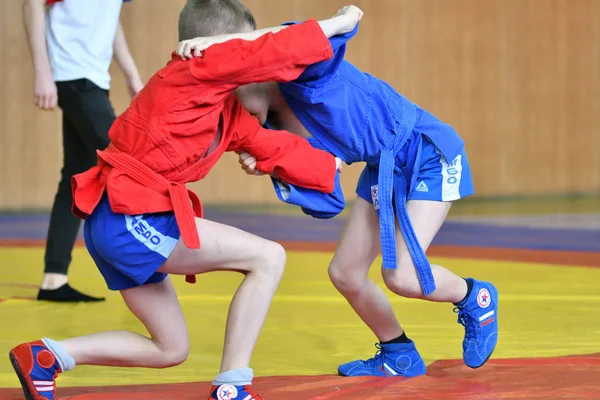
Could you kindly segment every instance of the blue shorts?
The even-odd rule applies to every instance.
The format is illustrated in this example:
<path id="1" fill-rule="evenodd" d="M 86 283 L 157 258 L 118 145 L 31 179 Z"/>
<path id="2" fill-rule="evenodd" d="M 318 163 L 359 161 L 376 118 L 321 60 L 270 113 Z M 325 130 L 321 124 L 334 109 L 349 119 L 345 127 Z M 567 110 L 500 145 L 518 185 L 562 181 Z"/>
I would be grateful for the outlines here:
<path id="1" fill-rule="evenodd" d="M 467 157 L 464 150 L 449 164 L 430 140 L 423 136 L 421 144 L 421 163 L 416 182 L 408 196 L 408 200 L 424 200 L 444 202 L 454 201 L 472 195 L 474 191 L 472 177 Z M 366 165 L 358 181 L 356 192 L 358 196 L 372 204 L 377 204 L 378 180 L 379 167 Z"/>
<path id="2" fill-rule="evenodd" d="M 163 282 L 167 274 L 157 272 L 170 255 L 178 241 L 180 234 L 173 212 L 148 214 L 132 216 L 115 213 L 111 210 L 107 196 L 105 194 L 91 215 L 86 218 L 84 228 L 84 236 L 86 247 L 104 278 L 110 290 L 123 290 L 147 284 Z"/>

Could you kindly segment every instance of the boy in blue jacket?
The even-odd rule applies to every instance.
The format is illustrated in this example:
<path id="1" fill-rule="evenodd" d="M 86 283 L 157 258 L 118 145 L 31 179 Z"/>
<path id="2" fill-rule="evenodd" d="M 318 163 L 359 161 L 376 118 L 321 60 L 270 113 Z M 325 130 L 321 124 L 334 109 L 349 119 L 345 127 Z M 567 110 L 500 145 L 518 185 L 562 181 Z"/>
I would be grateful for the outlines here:
<path id="1" fill-rule="evenodd" d="M 358 196 L 351 209 L 329 270 L 331 281 L 379 340 L 377 355 L 368 360 L 356 360 L 339 366 L 338 373 L 347 376 L 416 376 L 425 374 L 426 367 L 414 344 L 402 329 L 384 292 L 367 275 L 380 249 L 383 257 L 382 275 L 386 286 L 397 295 L 453 304 L 459 323 L 464 326 L 463 355 L 465 364 L 472 368 L 479 368 L 490 358 L 498 339 L 498 292 L 493 284 L 469 278 L 463 279 L 445 268 L 428 262 L 425 252 L 444 221 L 453 202 L 474 193 L 470 170 L 463 141 L 453 128 L 399 94 L 387 83 L 359 70 L 344 59 L 346 42 L 357 33 L 358 25 L 353 31 L 330 39 L 335 54 L 332 59 L 309 66 L 298 79 L 289 83 L 252 84 L 238 89 L 237 94 L 244 106 L 264 124 L 300 135 L 308 139 L 313 146 L 326 150 L 348 163 L 367 162 L 355 190 Z M 280 200 L 303 207 L 304 213 L 321 218 L 330 218 L 344 209 L 344 202 L 338 177 L 334 194 L 325 195 L 282 182 L 274 177 L 275 188 Z M 183 58 L 198 54 L 212 44 L 232 39 L 245 39 L 245 33 L 211 38 L 198 38 L 181 44 L 178 52 Z M 248 174 L 261 175 L 255 168 L 256 160 L 251 154 L 240 154 L 240 162 Z"/>

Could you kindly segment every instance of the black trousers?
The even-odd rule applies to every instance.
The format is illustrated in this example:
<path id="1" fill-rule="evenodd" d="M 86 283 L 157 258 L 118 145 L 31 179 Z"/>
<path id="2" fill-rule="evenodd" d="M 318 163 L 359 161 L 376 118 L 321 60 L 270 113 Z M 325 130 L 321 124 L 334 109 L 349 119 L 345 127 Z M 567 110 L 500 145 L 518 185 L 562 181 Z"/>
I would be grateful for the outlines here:
<path id="1" fill-rule="evenodd" d="M 45 252 L 45 273 L 59 273 L 66 274 L 71 260 L 71 255 L 80 226 L 81 220 L 71 212 L 72 201 L 71 177 L 96 165 L 97 159 L 96 150 L 105 148 L 109 145 L 108 132 L 115 119 L 115 113 L 109 100 L 108 91 L 100 88 L 86 78 L 72 81 L 57 82 L 58 98 L 58 104 L 63 112 L 63 146 L 64 158 L 61 178 L 52 208 Z"/>

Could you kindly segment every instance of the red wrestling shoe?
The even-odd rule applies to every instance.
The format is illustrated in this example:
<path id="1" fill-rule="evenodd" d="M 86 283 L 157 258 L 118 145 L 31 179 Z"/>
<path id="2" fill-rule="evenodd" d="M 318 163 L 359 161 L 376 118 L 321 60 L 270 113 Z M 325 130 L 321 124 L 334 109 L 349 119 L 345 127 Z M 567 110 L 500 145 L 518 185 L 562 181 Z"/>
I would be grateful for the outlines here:
<path id="1" fill-rule="evenodd" d="M 55 400 L 55 380 L 58 375 L 62 371 L 58 361 L 54 355 L 45 345 L 42 340 L 18 345 L 10 351 L 9 356 L 11 362 L 16 373 L 19 378 L 26 400 Z"/>
<path id="2" fill-rule="evenodd" d="M 253 391 L 252 385 L 240 386 L 236 386 L 224 384 L 219 386 L 211 386 L 211 394 L 207 400 L 265 400 Z"/>

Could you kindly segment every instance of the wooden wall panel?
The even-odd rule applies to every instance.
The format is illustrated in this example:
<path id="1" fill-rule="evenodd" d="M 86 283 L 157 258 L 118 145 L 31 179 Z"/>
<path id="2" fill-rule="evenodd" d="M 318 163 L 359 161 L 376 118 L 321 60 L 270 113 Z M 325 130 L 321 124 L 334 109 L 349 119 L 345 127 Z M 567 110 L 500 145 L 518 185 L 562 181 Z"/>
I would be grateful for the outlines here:
<path id="1" fill-rule="evenodd" d="M 361 68 L 387 81 L 409 98 L 454 126 L 465 139 L 478 194 L 483 196 L 600 191 L 600 19 L 600 0 L 355 0 L 366 13 L 360 31 L 349 46 L 348 59 Z M 36 110 L 32 104 L 33 74 L 22 25 L 21 0 L 5 0 L 0 3 L 0 76 L 2 80 L 0 116 L 0 208 L 48 207 L 51 203 L 61 164 L 60 112 L 48 113 Z M 177 42 L 177 16 L 184 1 L 138 0 L 124 6 L 122 20 L 132 52 L 145 79 L 166 63 Z M 206 202 L 275 202 L 269 179 L 246 177 L 239 169 L 235 156 L 228 155 L 222 159 L 206 181 L 191 185 Z M 345 3 L 341 0 L 247 0 L 247 4 L 254 12 L 261 26 L 273 25 L 285 20 L 327 17 Z M 120 71 L 113 66 L 113 87 L 111 95 L 116 111 L 121 112 L 127 105 L 128 99 Z M 351 198 L 362 164 L 344 169 L 342 181 L 347 195 Z"/>
<path id="2" fill-rule="evenodd" d="M 57 187 L 62 157 L 60 129 L 60 114 L 38 111 L 33 105 L 33 68 L 26 41 L 22 20 L 21 1 L 8 0 L 0 2 L 0 53 L 2 58 L 0 64 L 0 145 L 0 208 L 44 207 L 49 205 Z"/>

